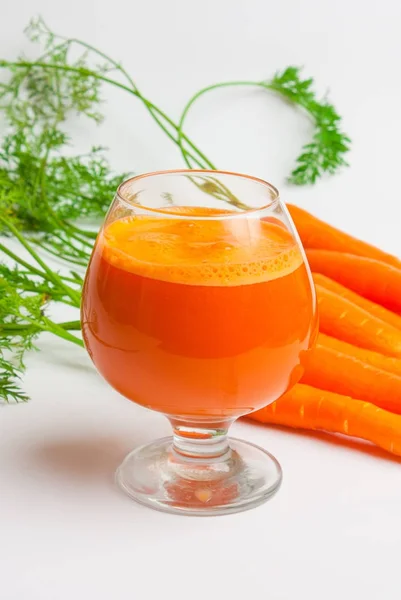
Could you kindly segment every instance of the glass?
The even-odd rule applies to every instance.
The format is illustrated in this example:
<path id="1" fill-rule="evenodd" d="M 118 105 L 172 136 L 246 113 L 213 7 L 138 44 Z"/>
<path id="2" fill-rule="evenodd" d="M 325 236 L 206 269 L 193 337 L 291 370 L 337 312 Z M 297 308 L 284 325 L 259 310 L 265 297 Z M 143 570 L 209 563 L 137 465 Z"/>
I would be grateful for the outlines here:
<path id="1" fill-rule="evenodd" d="M 248 509 L 265 501 L 279 488 L 282 476 L 278 461 L 265 450 L 248 442 L 227 438 L 227 430 L 234 420 L 274 401 L 299 380 L 316 331 L 316 300 L 310 273 L 303 250 L 288 213 L 273 186 L 256 178 L 223 172 L 182 170 L 149 174 L 132 178 L 120 186 L 96 241 L 84 284 L 82 310 L 82 327 L 86 347 L 97 369 L 112 387 L 132 401 L 166 415 L 172 425 L 173 436 L 136 449 L 129 454 L 117 471 L 117 482 L 134 499 L 149 506 L 170 512 L 205 515 L 221 514 Z"/>

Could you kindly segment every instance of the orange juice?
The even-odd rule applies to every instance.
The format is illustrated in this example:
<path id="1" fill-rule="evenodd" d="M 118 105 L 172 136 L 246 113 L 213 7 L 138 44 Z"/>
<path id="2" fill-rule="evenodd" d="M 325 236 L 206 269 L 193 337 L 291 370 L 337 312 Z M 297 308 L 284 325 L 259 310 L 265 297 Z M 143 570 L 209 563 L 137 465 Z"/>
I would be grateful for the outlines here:
<path id="1" fill-rule="evenodd" d="M 283 394 L 302 375 L 302 360 L 314 334 L 314 297 L 301 253 L 290 233 L 278 221 L 240 215 L 219 217 L 219 211 L 200 209 L 185 217 L 138 216 L 117 220 L 107 225 L 99 236 L 86 277 L 82 310 L 83 333 L 87 348 L 97 368 L 109 383 L 122 394 L 135 402 L 166 414 L 187 417 L 229 417 L 242 415 L 261 407 Z"/>

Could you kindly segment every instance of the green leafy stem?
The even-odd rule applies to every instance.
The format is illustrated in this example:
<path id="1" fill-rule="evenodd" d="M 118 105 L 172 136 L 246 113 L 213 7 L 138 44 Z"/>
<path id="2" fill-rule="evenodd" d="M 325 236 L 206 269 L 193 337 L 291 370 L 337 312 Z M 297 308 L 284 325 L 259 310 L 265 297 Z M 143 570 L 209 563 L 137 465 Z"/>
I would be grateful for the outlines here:
<path id="1" fill-rule="evenodd" d="M 217 89 L 235 87 L 255 87 L 277 93 L 306 111 L 314 121 L 315 131 L 311 142 L 303 146 L 303 151 L 297 159 L 297 165 L 289 177 L 289 181 L 297 185 L 301 185 L 314 183 L 324 172 L 333 173 L 341 166 L 348 166 L 344 156 L 350 149 L 350 138 L 339 129 L 340 118 L 333 106 L 326 100 L 318 102 L 312 89 L 313 79 L 302 80 L 300 76 L 300 68 L 291 66 L 281 73 L 277 73 L 271 81 L 237 81 L 223 82 L 208 86 L 197 92 L 187 103 L 180 118 L 178 126 L 178 140 L 185 162 L 189 168 L 193 166 L 186 155 L 183 144 L 186 137 L 183 133 L 183 128 L 189 113 L 196 101 L 206 94 Z"/>
<path id="2" fill-rule="evenodd" d="M 152 117 L 168 137 L 179 147 L 185 162 L 189 168 L 198 167 L 202 169 L 216 170 L 217 168 L 183 131 L 184 123 L 192 106 L 203 95 L 217 89 L 231 87 L 258 87 L 278 94 L 307 111 L 315 122 L 315 131 L 311 142 L 303 146 L 303 151 L 297 159 L 298 164 L 289 177 L 289 181 L 298 185 L 313 184 L 325 171 L 333 175 L 340 167 L 349 165 L 343 156 L 350 150 L 350 138 L 339 129 L 341 118 L 335 110 L 334 106 L 326 100 L 318 102 L 312 89 L 313 79 L 300 79 L 300 68 L 291 66 L 281 73 L 277 73 L 270 82 L 264 81 L 237 81 L 223 82 L 208 86 L 197 92 L 187 103 L 177 124 L 162 110 L 141 93 L 130 78 L 131 85 L 127 85 L 89 69 L 41 62 L 22 61 L 14 62 L 1 60 L 0 68 L 9 68 L 50 69 L 67 72 L 73 72 L 83 77 L 92 78 L 125 91 L 140 99 Z M 71 40 L 84 46 L 104 56 L 94 48 L 76 40 Z M 125 71 L 120 67 L 115 67 L 128 77 Z M 176 136 L 170 131 L 169 127 L 176 131 Z M 186 149 L 185 144 L 189 146 L 190 150 Z M 115 63 L 108 57 L 109 62 Z"/>

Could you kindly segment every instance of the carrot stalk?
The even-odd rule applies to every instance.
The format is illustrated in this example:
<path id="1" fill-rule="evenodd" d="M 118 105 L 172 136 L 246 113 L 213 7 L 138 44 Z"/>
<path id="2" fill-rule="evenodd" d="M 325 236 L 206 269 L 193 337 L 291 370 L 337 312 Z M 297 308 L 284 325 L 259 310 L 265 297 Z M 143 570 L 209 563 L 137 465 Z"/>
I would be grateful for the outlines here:
<path id="1" fill-rule="evenodd" d="M 322 274 L 336 281 L 368 299 L 381 305 L 397 313 L 401 313 L 401 270 L 380 261 L 374 259 L 338 252 L 322 250 L 307 250 L 306 254 L 312 271 Z"/>
<path id="2" fill-rule="evenodd" d="M 376 351 L 389 356 L 401 357 L 401 330 L 394 327 L 372 315 L 352 302 L 317 284 L 315 284 L 319 311 L 319 327 L 321 332 L 361 347 Z"/>
<path id="3" fill-rule="evenodd" d="M 341 340 L 336 339 L 319 332 L 318 341 L 319 344 L 338 352 L 356 358 L 369 365 L 388 372 L 401 376 L 401 359 L 389 357 L 377 352 L 358 347 Z"/>
<path id="4" fill-rule="evenodd" d="M 315 283 L 340 296 L 352 302 L 361 308 L 372 314 L 372 315 L 401 330 L 401 317 L 380 305 L 373 302 L 359 295 L 330 278 L 318 273 L 313 273 L 313 278 Z"/>
<path id="5" fill-rule="evenodd" d="M 357 437 L 370 442 L 396 455 L 401 456 L 401 416 L 390 413 L 366 402 L 301 384 L 298 384 L 277 401 L 262 409 L 247 416 L 257 422 L 281 425 L 298 429 L 317 430 L 335 433 L 339 433 L 349 436 Z"/>
<path id="6" fill-rule="evenodd" d="M 401 414 L 401 377 L 368 364 L 353 356 L 347 355 L 325 346 L 318 341 L 315 348 L 310 351 L 305 372 L 302 378 L 301 382 L 315 387 L 369 402 L 386 410 Z"/>
<path id="7" fill-rule="evenodd" d="M 338 229 L 315 217 L 308 212 L 296 206 L 289 204 L 287 207 L 295 224 L 303 244 L 306 248 L 338 251 L 371 258 L 376 259 L 401 269 L 401 260 L 394 256 L 383 251 L 372 245 L 362 241 Z"/>

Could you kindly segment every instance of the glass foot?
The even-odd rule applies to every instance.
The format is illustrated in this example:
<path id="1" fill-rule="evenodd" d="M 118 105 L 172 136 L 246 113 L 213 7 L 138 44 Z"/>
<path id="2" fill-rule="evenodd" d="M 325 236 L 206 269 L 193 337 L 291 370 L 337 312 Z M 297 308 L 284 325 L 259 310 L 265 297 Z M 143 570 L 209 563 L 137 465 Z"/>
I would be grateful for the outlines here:
<path id="1" fill-rule="evenodd" d="M 173 449 L 173 437 L 168 437 L 138 448 L 128 455 L 118 469 L 116 475 L 117 483 L 128 495 L 141 504 L 166 512 L 190 515 L 214 515 L 234 513 L 252 508 L 266 501 L 279 489 L 282 478 L 281 466 L 272 455 L 260 447 L 241 440 L 230 438 L 228 451 L 215 458 L 189 458 Z"/>

